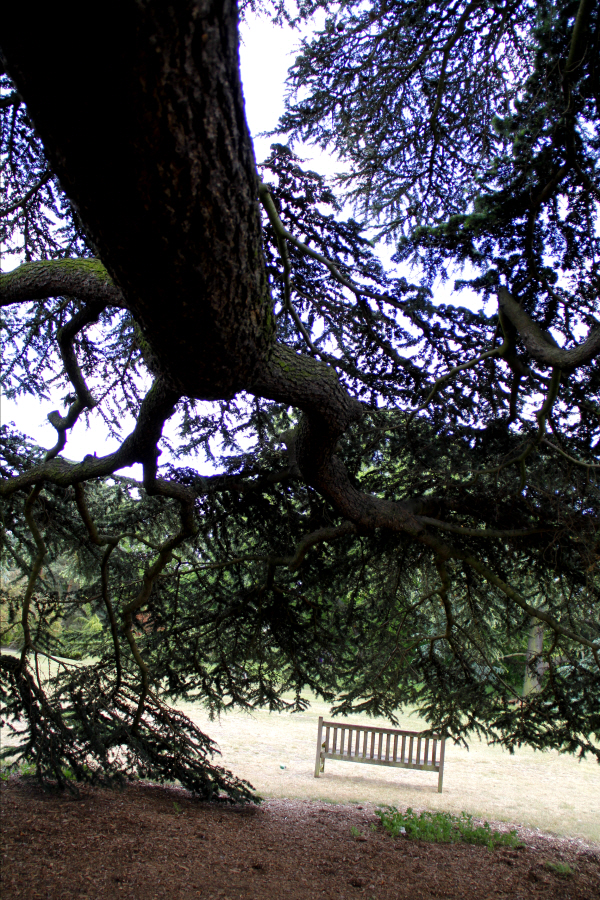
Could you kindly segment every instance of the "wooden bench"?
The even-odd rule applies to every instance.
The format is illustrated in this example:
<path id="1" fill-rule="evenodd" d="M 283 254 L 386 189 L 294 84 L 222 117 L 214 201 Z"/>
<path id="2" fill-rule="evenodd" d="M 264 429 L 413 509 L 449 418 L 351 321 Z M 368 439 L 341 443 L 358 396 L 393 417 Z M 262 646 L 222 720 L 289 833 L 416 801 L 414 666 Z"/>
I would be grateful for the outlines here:
<path id="1" fill-rule="evenodd" d="M 316 778 L 324 769 L 326 759 L 336 760 L 438 772 L 438 792 L 442 793 L 444 759 L 445 753 L 445 738 L 437 735 L 424 736 L 417 732 L 323 721 L 323 717 L 319 717 L 315 771 Z"/>

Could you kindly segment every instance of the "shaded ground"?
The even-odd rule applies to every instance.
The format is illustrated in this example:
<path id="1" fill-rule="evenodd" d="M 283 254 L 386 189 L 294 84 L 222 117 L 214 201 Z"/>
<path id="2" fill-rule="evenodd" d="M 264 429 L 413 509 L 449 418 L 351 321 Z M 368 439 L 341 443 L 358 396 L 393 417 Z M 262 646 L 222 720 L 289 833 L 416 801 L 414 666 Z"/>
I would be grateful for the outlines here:
<path id="1" fill-rule="evenodd" d="M 600 894 L 600 846 L 573 840 L 555 839 L 523 830 L 524 850 L 488 850 L 466 845 L 438 845 L 391 838 L 380 830 L 372 831 L 370 825 L 378 821 L 371 806 L 341 806 L 303 800 L 270 800 L 259 808 L 230 808 L 192 802 L 184 791 L 147 785 L 130 786 L 121 793 L 84 789 L 79 799 L 42 792 L 36 785 L 12 779 L 0 788 L 3 838 L 2 851 L 2 900 L 110 900 L 114 898 L 186 900 L 199 897 L 225 900 L 275 900 L 281 898 L 368 898 L 372 900 L 424 900 L 430 898 L 485 900 L 500 898 L 597 899 Z M 575 874 L 562 878 L 549 870 L 547 863 L 569 863 Z M 352 837 L 351 828 L 360 830 L 360 838 Z"/>

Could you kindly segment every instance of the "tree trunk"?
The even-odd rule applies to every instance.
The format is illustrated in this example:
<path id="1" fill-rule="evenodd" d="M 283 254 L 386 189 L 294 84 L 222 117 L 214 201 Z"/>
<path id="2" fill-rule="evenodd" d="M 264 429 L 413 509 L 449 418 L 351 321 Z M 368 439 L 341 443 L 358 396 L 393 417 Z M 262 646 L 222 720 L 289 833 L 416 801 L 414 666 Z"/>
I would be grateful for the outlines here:
<path id="1" fill-rule="evenodd" d="M 5 4 L 0 15 L 2 50 L 9 71 L 25 99 L 52 165 L 102 259 L 143 328 L 161 367 L 181 393 L 200 398 L 227 398 L 247 386 L 255 370 L 268 358 L 275 333 L 263 258 L 255 160 L 246 122 L 239 73 L 236 0 L 175 0 L 169 4 L 140 0 L 108 0 L 92 4 Z"/>
<path id="2" fill-rule="evenodd" d="M 526 665 L 523 686 L 523 696 L 525 697 L 531 693 L 539 693 L 542 687 L 541 680 L 546 667 L 541 657 L 543 648 L 544 626 L 537 620 L 531 619 L 526 658 Z"/>

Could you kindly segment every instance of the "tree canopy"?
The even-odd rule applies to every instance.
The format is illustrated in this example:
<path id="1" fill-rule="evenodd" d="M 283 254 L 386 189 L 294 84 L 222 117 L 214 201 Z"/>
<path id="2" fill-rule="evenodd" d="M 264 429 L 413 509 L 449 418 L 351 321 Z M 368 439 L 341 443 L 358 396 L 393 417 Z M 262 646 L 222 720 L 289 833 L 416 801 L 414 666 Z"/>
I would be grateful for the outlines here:
<path id="1" fill-rule="evenodd" d="M 600 381 L 598 147 L 600 4 L 516 0 L 306 3 L 267 8 L 288 20 L 326 8 L 324 28 L 305 41 L 291 71 L 289 103 L 270 157 L 257 169 L 246 121 L 238 61 L 237 9 L 232 0 L 178 0 L 168 5 L 119 1 L 89 9 L 43 8 L 33 21 L 24 5 L 1 11 L 3 243 L 26 261 L 0 276 L 4 345 L 3 391 L 10 397 L 64 390 L 64 411 L 49 412 L 57 443 L 46 451 L 5 423 L 1 433 L 4 640 L 19 651 L 0 655 L 3 713 L 42 778 L 108 780 L 138 775 L 178 780 L 202 796 L 248 799 L 252 789 L 210 761 L 214 744 L 172 706 L 180 698 L 203 700 L 216 713 L 230 705 L 302 708 L 307 690 L 329 699 L 339 714 L 359 710 L 394 717 L 402 706 L 416 705 L 433 728 L 459 740 L 477 732 L 510 748 L 518 744 L 600 755 L 599 485 Z M 70 460 L 68 435 L 94 416 L 121 440 L 115 453 Z M 294 155 L 289 143 L 300 136 L 329 148 L 348 164 L 335 189 Z M 479 311 L 438 302 L 435 290 L 452 276 L 482 300 Z M 373 229 L 395 246 L 395 268 L 383 266 L 373 248 Z M 119 472 L 136 462 L 144 466 L 141 484 Z M 360 222 L 342 217 L 343 198 L 353 199 Z M 135 418 L 132 432 L 121 435 L 124 416 Z"/>

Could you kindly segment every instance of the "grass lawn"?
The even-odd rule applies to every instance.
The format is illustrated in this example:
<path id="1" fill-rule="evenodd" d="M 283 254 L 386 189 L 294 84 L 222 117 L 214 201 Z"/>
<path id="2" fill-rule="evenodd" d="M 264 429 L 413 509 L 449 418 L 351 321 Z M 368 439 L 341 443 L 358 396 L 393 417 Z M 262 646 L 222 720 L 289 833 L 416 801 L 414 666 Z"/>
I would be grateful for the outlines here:
<path id="1" fill-rule="evenodd" d="M 315 780 L 314 771 L 318 715 L 329 718 L 329 706 L 314 700 L 312 706 L 303 713 L 229 712 L 211 723 L 203 706 L 181 705 L 183 710 L 218 743 L 223 755 L 221 763 L 252 783 L 261 796 L 327 800 L 336 803 L 370 803 L 444 810 L 454 813 L 465 811 L 474 815 L 540 829 L 547 832 L 600 841 L 600 765 L 589 757 L 582 761 L 553 751 L 541 752 L 522 747 L 511 756 L 508 752 L 473 739 L 468 751 L 447 741 L 443 794 L 437 794 L 437 774 L 327 760 L 324 774 Z M 399 726 L 413 731 L 427 726 L 415 715 L 403 715 Z M 347 721 L 371 723 L 390 727 L 386 719 L 374 720 L 364 716 L 353 716 Z"/>

